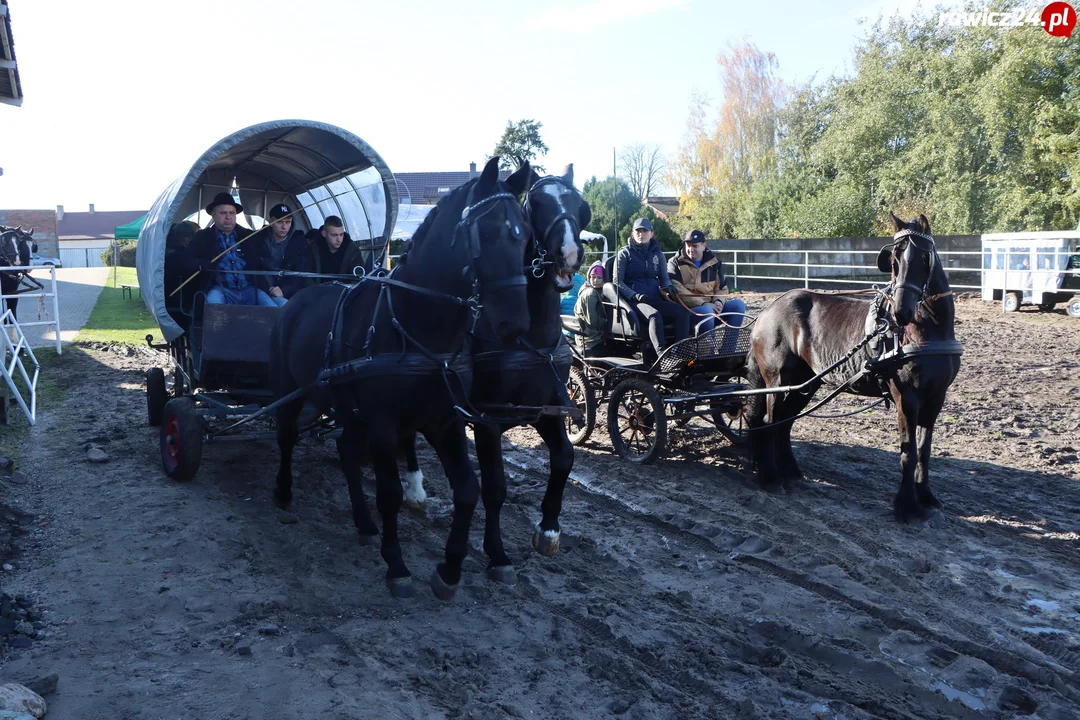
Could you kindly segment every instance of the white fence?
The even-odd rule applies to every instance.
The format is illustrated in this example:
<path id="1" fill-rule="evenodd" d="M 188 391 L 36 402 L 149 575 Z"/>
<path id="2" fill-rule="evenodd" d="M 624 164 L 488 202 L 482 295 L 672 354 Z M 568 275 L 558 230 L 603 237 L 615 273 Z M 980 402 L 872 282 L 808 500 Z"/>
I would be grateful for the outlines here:
<path id="1" fill-rule="evenodd" d="M 16 400 L 31 426 L 36 423 L 36 387 L 40 370 L 40 366 L 19 325 L 14 319 L 10 310 L 4 310 L 0 317 L 0 355 L 3 359 L 0 370 L 4 382 Z M 30 361 L 32 373 L 28 373 L 22 358 L 24 351 Z M 26 391 L 25 399 L 20 389 L 20 383 Z M 4 395 L 0 392 L 0 401 L 6 402 Z M 14 332 L 14 338 L 9 337 L 9 332 Z"/>
<path id="2" fill-rule="evenodd" d="M 47 320 L 21 321 L 17 324 L 24 330 L 31 327 L 53 326 L 55 335 L 55 346 L 57 354 L 62 354 L 56 271 L 55 267 L 43 268 L 39 267 L 20 266 L 9 268 L 4 270 L 40 270 L 47 269 L 50 273 L 50 279 L 45 285 L 45 289 L 10 295 L 0 295 L 0 309 L 6 310 L 6 298 L 17 298 L 20 302 L 20 308 L 24 318 L 35 307 L 24 301 L 33 298 L 39 298 L 38 308 L 45 306 Z M 7 326 L 2 326 L 0 330 L 8 332 Z"/>

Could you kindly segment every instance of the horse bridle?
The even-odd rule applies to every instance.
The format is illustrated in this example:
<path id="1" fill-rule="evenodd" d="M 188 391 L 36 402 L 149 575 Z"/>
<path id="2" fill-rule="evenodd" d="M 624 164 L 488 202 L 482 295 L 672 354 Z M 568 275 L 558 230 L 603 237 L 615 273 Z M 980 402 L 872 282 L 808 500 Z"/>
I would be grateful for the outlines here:
<path id="1" fill-rule="evenodd" d="M 533 239 L 534 258 L 526 265 L 525 270 L 532 273 L 534 278 L 541 278 L 545 273 L 547 267 L 555 262 L 547 259 L 547 252 L 543 244 L 557 224 L 562 221 L 569 222 L 575 238 L 581 233 L 578 224 L 578 217 L 563 208 L 547 225 L 543 232 L 538 234 L 534 232 Z M 557 184 L 566 188 L 566 184 L 559 176 L 550 175 L 542 178 L 535 182 L 526 194 L 524 205 L 525 218 L 531 223 L 532 215 L 531 195 L 538 188 L 548 184 Z"/>
<path id="2" fill-rule="evenodd" d="M 475 262 L 480 256 L 481 250 L 478 221 L 494 209 L 497 201 L 508 200 L 518 207 L 516 195 L 508 192 L 501 192 L 487 197 L 466 206 L 461 214 L 461 218 L 455 227 L 455 231 L 450 243 L 451 248 L 455 245 L 459 234 L 465 233 L 468 238 L 470 258 L 468 269 L 473 275 L 474 295 L 478 295 L 481 283 L 476 273 Z M 484 288 L 492 291 L 526 284 L 526 279 L 524 274 L 484 281 Z M 506 239 L 507 229 L 500 231 L 500 240 Z M 477 214 L 477 210 L 487 205 L 491 206 Z M 468 200 L 471 201 L 474 187 L 470 192 Z"/>
<path id="3" fill-rule="evenodd" d="M 908 239 L 908 244 L 904 251 L 905 263 L 910 267 L 913 259 L 912 247 L 929 256 L 929 266 L 926 280 L 921 287 L 912 283 L 907 282 L 897 285 L 894 269 L 892 283 L 893 289 L 905 289 L 918 292 L 920 303 L 926 299 L 926 292 L 933 274 L 934 267 L 937 262 L 936 244 L 932 235 L 908 229 L 904 229 L 894 235 L 892 245 L 894 249 L 901 241 Z M 918 240 L 922 241 L 929 246 L 925 248 Z"/>

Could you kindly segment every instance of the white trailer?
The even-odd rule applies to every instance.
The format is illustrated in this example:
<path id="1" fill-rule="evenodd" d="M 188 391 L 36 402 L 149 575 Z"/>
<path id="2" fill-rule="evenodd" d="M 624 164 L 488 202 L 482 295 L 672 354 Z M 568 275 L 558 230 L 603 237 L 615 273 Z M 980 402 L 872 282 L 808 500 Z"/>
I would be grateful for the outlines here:
<path id="1" fill-rule="evenodd" d="M 1036 304 L 1043 310 L 1051 310 L 1059 303 L 1067 303 L 1068 315 L 1080 318 L 1080 231 L 1045 232 L 983 234 L 982 239 L 982 265 L 981 298 L 987 301 L 1000 301 L 1005 312 L 1015 311 L 1023 304 Z"/>

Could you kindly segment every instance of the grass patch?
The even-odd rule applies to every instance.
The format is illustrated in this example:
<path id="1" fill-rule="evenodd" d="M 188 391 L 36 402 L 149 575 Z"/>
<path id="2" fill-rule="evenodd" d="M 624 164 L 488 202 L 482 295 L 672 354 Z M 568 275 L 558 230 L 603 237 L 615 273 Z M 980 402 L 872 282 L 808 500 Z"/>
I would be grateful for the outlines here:
<path id="1" fill-rule="evenodd" d="M 157 323 L 140 298 L 138 290 L 133 290 L 134 297 L 130 299 L 124 297 L 121 284 L 138 285 L 138 280 L 135 268 L 121 267 L 116 269 L 116 287 L 113 287 L 113 269 L 110 268 L 106 284 L 101 292 L 86 324 L 76 337 L 76 342 L 107 342 L 140 345 L 145 343 L 145 335 L 150 334 L 160 341 L 161 335 Z"/>

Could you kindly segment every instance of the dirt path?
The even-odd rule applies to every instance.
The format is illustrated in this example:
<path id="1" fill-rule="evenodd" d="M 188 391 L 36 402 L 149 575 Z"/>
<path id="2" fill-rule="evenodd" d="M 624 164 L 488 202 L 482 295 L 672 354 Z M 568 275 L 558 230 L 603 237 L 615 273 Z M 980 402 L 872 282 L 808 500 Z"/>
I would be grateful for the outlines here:
<path id="1" fill-rule="evenodd" d="M 1080 706 L 1079 390 L 1080 324 L 1062 314 L 1025 312 L 1003 317 L 989 304 L 965 300 L 959 309 L 965 362 L 938 426 L 933 474 L 947 512 L 920 526 L 899 526 L 889 516 L 899 472 L 893 414 L 880 409 L 848 419 L 801 421 L 794 434 L 807 479 L 791 495 L 765 495 L 743 480 L 732 449 L 701 423 L 674 434 L 671 456 L 650 468 L 634 467 L 612 455 L 603 431 L 579 454 L 563 515 L 564 547 L 554 560 L 536 556 L 529 543 L 546 479 L 546 456 L 533 434 L 518 429 L 509 436 L 510 497 L 503 513 L 504 535 L 520 576 L 515 588 L 490 584 L 483 575 L 482 514 L 476 516 L 463 586 L 452 603 L 439 603 L 420 582 L 417 598 L 394 602 L 383 586 L 384 564 L 375 549 L 357 547 L 332 444 L 300 448 L 294 513 L 276 511 L 269 498 L 278 454 L 271 443 L 208 445 L 198 478 L 186 486 L 167 481 L 160 469 L 155 430 L 146 426 L 142 375 L 156 357 L 119 350 L 65 351 L 64 372 L 74 379 L 62 408 L 46 409 L 19 461 L 30 482 L 1 486 L 11 505 L 29 512 L 2 589 L 30 593 L 47 609 L 45 634 L 28 650 L 7 649 L 0 682 L 60 674 L 49 718 L 556 717 L 697 718 L 925 718 L 1034 716 L 1065 720 Z M 402 530 L 406 562 L 420 581 L 442 555 L 449 520 L 446 483 L 429 451 L 421 457 L 431 499 L 426 517 L 405 515 Z M 97 443 L 111 456 L 106 466 L 84 462 L 86 444 Z"/>

